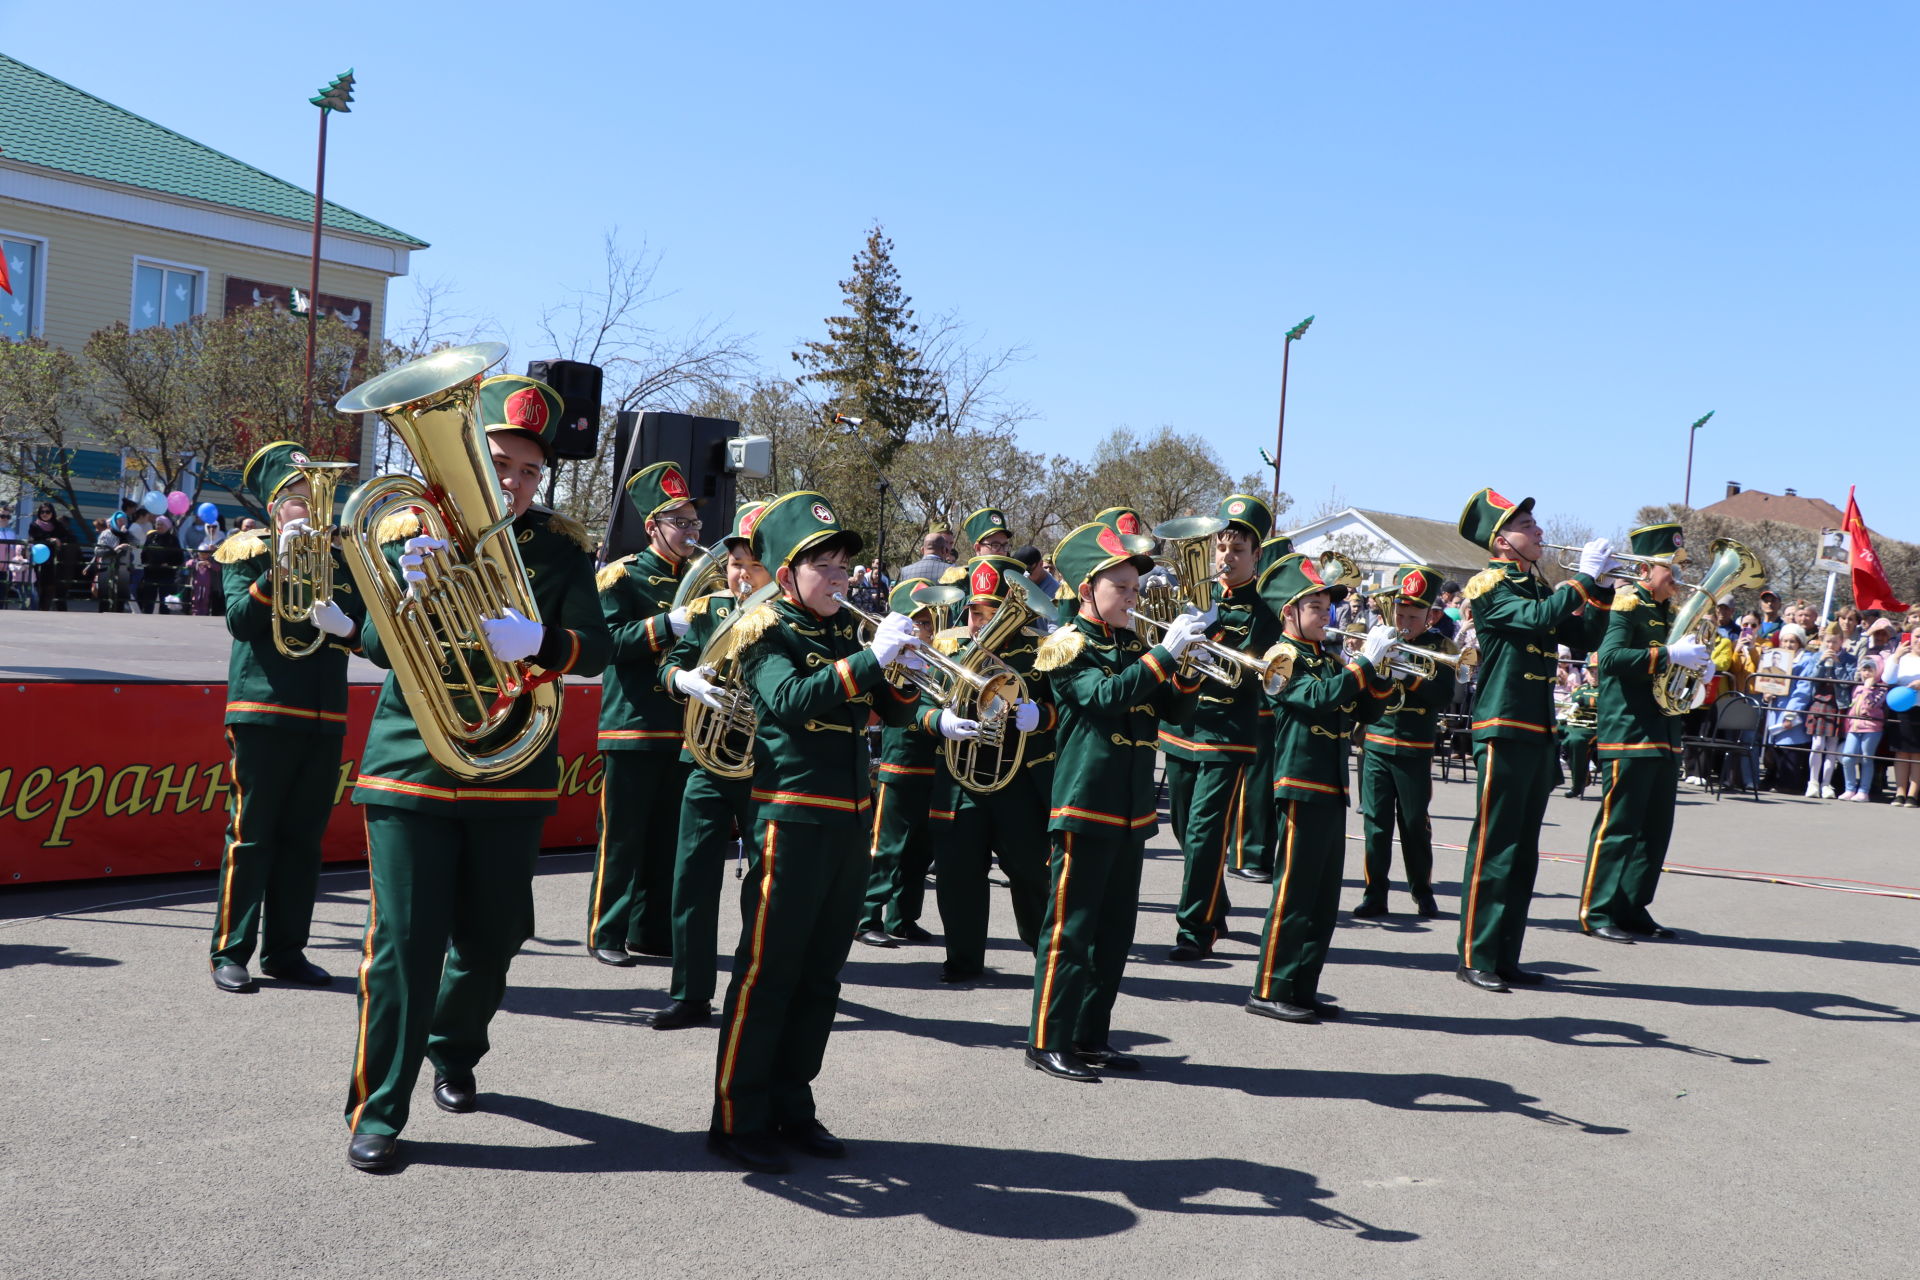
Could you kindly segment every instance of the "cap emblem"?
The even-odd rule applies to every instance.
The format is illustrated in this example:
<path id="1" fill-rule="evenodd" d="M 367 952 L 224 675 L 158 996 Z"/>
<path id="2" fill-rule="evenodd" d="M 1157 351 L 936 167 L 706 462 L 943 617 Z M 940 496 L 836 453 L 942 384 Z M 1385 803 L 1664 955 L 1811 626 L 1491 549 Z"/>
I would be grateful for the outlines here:
<path id="1" fill-rule="evenodd" d="M 662 474 L 659 481 L 659 487 L 667 497 L 684 502 L 689 496 L 689 488 L 683 475 L 675 468 L 670 466 Z"/>
<path id="2" fill-rule="evenodd" d="M 1000 574 L 992 564 L 982 563 L 974 569 L 970 584 L 971 592 L 975 595 L 997 595 L 1000 582 Z"/>
<path id="3" fill-rule="evenodd" d="M 1124 555 L 1128 554 L 1125 547 L 1120 541 L 1120 537 L 1112 528 L 1103 526 L 1096 538 L 1098 546 L 1103 550 L 1113 555 Z"/>
<path id="4" fill-rule="evenodd" d="M 548 422 L 548 406 L 536 387 L 525 387 L 507 396 L 503 407 L 505 425 L 538 433 L 544 433 Z"/>
<path id="5" fill-rule="evenodd" d="M 811 507 L 811 513 L 816 520 L 823 524 L 831 524 L 837 522 L 834 513 L 824 502 L 814 502 Z"/>

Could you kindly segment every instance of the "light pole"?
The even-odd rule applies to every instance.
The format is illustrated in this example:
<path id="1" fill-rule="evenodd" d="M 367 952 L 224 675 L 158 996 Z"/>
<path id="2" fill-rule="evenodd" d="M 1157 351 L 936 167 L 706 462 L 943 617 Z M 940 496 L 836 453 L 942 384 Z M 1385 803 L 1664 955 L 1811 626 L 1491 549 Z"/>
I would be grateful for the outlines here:
<path id="1" fill-rule="evenodd" d="M 322 242 L 322 223 L 328 116 L 333 112 L 349 113 L 354 81 L 352 68 L 338 76 L 309 101 L 320 109 L 309 290 L 306 302 L 307 324 L 303 390 L 303 443 L 311 449 L 314 411 L 313 385 L 318 313 L 317 299 Z"/>
<path id="2" fill-rule="evenodd" d="M 1286 332 L 1283 347 L 1283 371 L 1275 449 L 1272 461 L 1274 480 L 1271 507 L 1277 514 L 1279 505 L 1281 460 L 1284 447 L 1284 427 L 1290 346 L 1302 337 L 1316 318 L 1311 315 Z"/>
<path id="3" fill-rule="evenodd" d="M 1715 410 L 1708 413 L 1692 423 L 1689 432 L 1688 458 L 1682 506 L 1691 509 L 1690 497 L 1691 477 L 1695 438 L 1698 432 L 1714 414 Z"/>

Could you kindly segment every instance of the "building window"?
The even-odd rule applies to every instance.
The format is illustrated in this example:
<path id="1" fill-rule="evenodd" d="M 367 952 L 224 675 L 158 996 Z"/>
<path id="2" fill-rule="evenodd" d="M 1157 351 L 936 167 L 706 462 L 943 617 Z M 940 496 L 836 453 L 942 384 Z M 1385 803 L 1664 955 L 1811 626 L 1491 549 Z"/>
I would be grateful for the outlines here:
<path id="1" fill-rule="evenodd" d="M 171 325 L 183 322 L 203 310 L 205 272 L 199 269 L 158 262 L 136 260 L 134 272 L 134 289 L 130 328 L 138 330 L 157 325 Z"/>
<path id="2" fill-rule="evenodd" d="M 41 293 L 40 288 L 45 249 L 45 241 L 31 240 L 0 234 L 0 253 L 4 253 L 9 292 L 0 292 L 0 338 L 16 340 L 32 336 L 38 332 L 41 318 L 39 312 Z"/>

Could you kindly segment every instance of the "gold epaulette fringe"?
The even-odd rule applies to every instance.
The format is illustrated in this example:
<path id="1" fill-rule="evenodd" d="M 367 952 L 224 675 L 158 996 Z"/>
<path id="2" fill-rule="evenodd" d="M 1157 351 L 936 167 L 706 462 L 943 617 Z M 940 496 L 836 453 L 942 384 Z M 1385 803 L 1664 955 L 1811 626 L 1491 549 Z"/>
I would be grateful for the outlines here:
<path id="1" fill-rule="evenodd" d="M 550 530 L 568 538 L 585 550 L 592 552 L 595 548 L 595 541 L 581 522 L 556 511 L 549 511 L 547 523 Z"/>
<path id="2" fill-rule="evenodd" d="M 939 585 L 949 585 L 967 581 L 968 574 L 964 566 L 955 565 L 951 567 L 944 572 L 939 579 Z"/>
<path id="3" fill-rule="evenodd" d="M 1504 570 L 1489 568 L 1474 575 L 1466 584 L 1465 595 L 1468 600 L 1476 599 L 1487 592 L 1504 580 Z"/>
<path id="4" fill-rule="evenodd" d="M 376 529 L 376 540 L 381 545 L 410 538 L 421 531 L 421 521 L 417 511 L 408 509 L 395 512 L 382 519 Z"/>
<path id="5" fill-rule="evenodd" d="M 698 597 L 686 606 L 686 615 L 691 619 L 706 616 L 709 610 L 711 601 L 717 597 L 711 594 L 710 595 Z"/>
<path id="6" fill-rule="evenodd" d="M 1631 586 L 1626 586 L 1617 590 L 1609 607 L 1612 611 L 1629 612 L 1640 606 L 1644 601 L 1637 589 Z"/>
<path id="7" fill-rule="evenodd" d="M 936 634 L 933 641 L 933 646 L 937 652 L 950 657 L 959 651 L 961 643 L 969 637 L 965 628 L 949 628 Z"/>
<path id="8" fill-rule="evenodd" d="M 634 557 L 629 555 L 606 565 L 597 572 L 595 580 L 597 591 L 605 593 L 614 583 L 628 577 L 628 564 Z"/>
<path id="9" fill-rule="evenodd" d="M 778 624 L 778 618 L 771 604 L 762 604 L 754 608 L 752 612 L 735 623 L 730 633 L 734 637 L 735 653 L 741 653 Z"/>
<path id="10" fill-rule="evenodd" d="M 1078 657 L 1085 643 L 1085 633 L 1074 627 L 1067 627 L 1050 634 L 1040 645 L 1033 667 L 1037 672 L 1047 672 L 1067 666 Z"/>
<path id="11" fill-rule="evenodd" d="M 231 564 L 243 562 L 266 552 L 268 548 L 264 535 L 256 531 L 233 533 L 220 543 L 215 552 L 214 559 L 220 564 Z"/>
<path id="12" fill-rule="evenodd" d="M 1077 598 L 1077 591 L 1063 580 L 1056 589 L 1052 599 L 1058 602 Z"/>

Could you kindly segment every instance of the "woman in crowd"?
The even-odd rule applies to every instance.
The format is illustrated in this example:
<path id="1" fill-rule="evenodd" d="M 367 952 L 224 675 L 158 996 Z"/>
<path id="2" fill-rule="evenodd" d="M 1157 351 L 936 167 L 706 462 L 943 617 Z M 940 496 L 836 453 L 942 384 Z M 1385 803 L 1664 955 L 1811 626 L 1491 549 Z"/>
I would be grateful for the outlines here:
<path id="1" fill-rule="evenodd" d="M 179 571 L 183 565 L 184 555 L 170 519 L 165 515 L 155 518 L 153 531 L 148 535 L 141 551 L 143 573 L 136 594 L 138 610 L 145 613 L 167 613 L 166 596 L 177 589 Z"/>
<path id="2" fill-rule="evenodd" d="M 1844 649 L 1845 633 L 1841 624 L 1835 622 L 1823 634 L 1819 651 L 1814 656 L 1807 720 L 1808 731 L 1811 736 L 1809 756 L 1809 778 L 1805 795 L 1831 799 L 1837 797 L 1832 783 L 1839 766 L 1845 731 L 1845 716 L 1857 665 L 1855 657 Z"/>
<path id="3" fill-rule="evenodd" d="M 1857 682 L 1849 701 L 1842 767 L 1844 788 L 1839 799 L 1867 803 L 1873 776 L 1878 766 L 1873 757 L 1883 737 L 1886 689 L 1879 679 L 1879 663 L 1864 657 L 1857 665 Z"/>
<path id="4" fill-rule="evenodd" d="M 37 609 L 67 611 L 66 580 L 63 574 L 63 563 L 70 558 L 66 553 L 73 536 L 59 520 L 51 503 L 43 502 L 38 505 L 28 529 L 28 537 L 31 544 L 48 546 L 48 559 L 38 566 L 36 572 Z"/>
<path id="5" fill-rule="evenodd" d="M 116 512 L 102 524 L 95 542 L 94 591 L 101 612 L 126 612 L 133 556 L 138 552 L 125 512 Z"/>
<path id="6" fill-rule="evenodd" d="M 1894 795 L 1892 802 L 1896 807 L 1920 807 L 1920 704 L 1898 713 L 1889 710 L 1885 718 L 1884 746 L 1894 755 Z M 1900 687 L 1920 689 L 1920 636 L 1914 628 L 1920 628 L 1920 608 L 1907 614 L 1908 630 L 1883 663 L 1880 674 L 1889 692 Z"/>
<path id="7" fill-rule="evenodd" d="M 1808 775 L 1806 752 L 1811 741 L 1805 714 L 1812 698 L 1812 686 L 1804 677 L 1811 674 L 1815 660 L 1806 652 L 1807 638 L 1805 631 L 1797 624 L 1784 624 L 1777 633 L 1778 647 L 1788 655 L 1787 670 L 1794 677 L 1785 696 L 1768 696 L 1767 746 L 1765 772 L 1771 789 L 1791 794 L 1805 786 Z"/>

